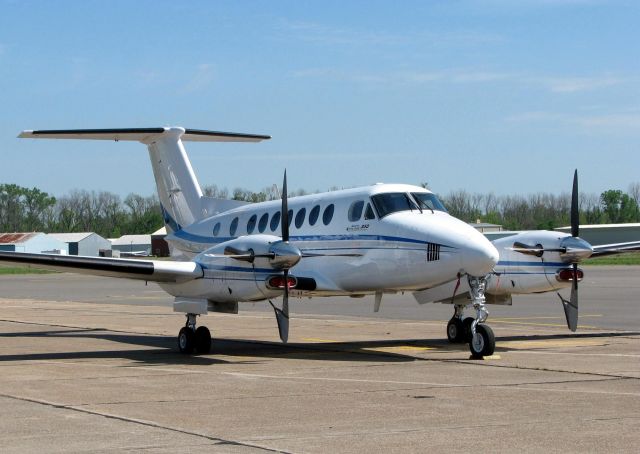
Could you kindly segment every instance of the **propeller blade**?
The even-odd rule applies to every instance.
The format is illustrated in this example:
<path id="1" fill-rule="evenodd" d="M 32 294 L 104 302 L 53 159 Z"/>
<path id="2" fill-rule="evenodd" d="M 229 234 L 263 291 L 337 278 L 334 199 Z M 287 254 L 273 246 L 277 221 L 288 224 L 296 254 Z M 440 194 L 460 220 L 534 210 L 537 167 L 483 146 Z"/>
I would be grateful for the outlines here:
<path id="1" fill-rule="evenodd" d="M 578 199 L 579 198 L 578 191 L 578 174 L 576 168 L 574 174 L 571 203 L 571 211 L 570 215 L 571 225 L 571 234 L 574 238 L 579 236 L 579 222 Z"/>
<path id="2" fill-rule="evenodd" d="M 285 169 L 283 181 L 282 197 L 281 216 L 281 231 L 282 241 L 286 242 L 289 241 L 289 220 L 288 203 L 287 180 L 286 169 Z"/>
<path id="3" fill-rule="evenodd" d="M 575 332 L 577 328 L 578 318 L 578 277 L 577 275 L 578 267 L 577 263 L 573 263 L 573 278 L 571 292 L 569 301 L 566 300 L 558 293 L 562 302 L 566 318 L 568 328 L 573 332 Z"/>
<path id="4" fill-rule="evenodd" d="M 285 315 L 284 311 L 277 307 L 272 303 L 270 302 L 275 312 L 279 333 L 280 338 L 283 343 L 287 343 L 288 341 L 289 323 L 289 319 L 288 315 L 289 314 Z"/>
<path id="5" fill-rule="evenodd" d="M 283 304 L 282 309 L 278 308 L 271 302 L 270 302 L 275 312 L 279 333 L 280 338 L 283 343 L 288 343 L 289 323 L 289 308 L 288 299 L 289 295 L 288 274 L 288 269 L 283 270 L 284 282 L 285 282 L 283 298 Z"/>

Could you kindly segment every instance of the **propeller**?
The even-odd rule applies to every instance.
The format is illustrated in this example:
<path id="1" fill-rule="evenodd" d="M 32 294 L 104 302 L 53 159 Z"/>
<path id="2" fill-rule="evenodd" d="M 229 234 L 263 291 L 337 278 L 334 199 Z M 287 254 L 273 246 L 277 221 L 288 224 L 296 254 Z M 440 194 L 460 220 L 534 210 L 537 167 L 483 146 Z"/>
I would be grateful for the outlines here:
<path id="1" fill-rule="evenodd" d="M 578 264 L 580 261 L 589 257 L 593 254 L 593 248 L 589 243 L 579 237 L 579 213 L 578 204 L 579 200 L 578 181 L 578 173 L 576 168 L 574 174 L 571 199 L 570 213 L 571 235 L 561 240 L 559 247 L 551 248 L 545 248 L 541 244 L 531 245 L 516 241 L 509 249 L 526 255 L 531 255 L 540 258 L 547 252 L 556 252 L 560 253 L 560 258 L 563 262 L 571 265 L 572 277 L 572 282 L 570 298 L 568 301 L 558 293 L 564 308 L 567 324 L 570 330 L 575 332 L 577 328 L 578 312 L 578 279 L 579 275 Z"/>
<path id="2" fill-rule="evenodd" d="M 284 281 L 284 288 L 282 309 L 278 308 L 271 301 L 270 303 L 274 310 L 277 322 L 280 337 L 283 343 L 287 343 L 289 330 L 289 305 L 288 301 L 289 297 L 289 268 L 296 263 L 289 265 L 285 264 L 282 268 Z M 281 233 L 282 243 L 288 246 L 296 247 L 289 244 L 289 222 L 288 203 L 287 180 L 286 169 L 285 169 L 283 181 L 281 212 Z"/>
<path id="3" fill-rule="evenodd" d="M 281 235 L 279 240 L 269 243 L 268 252 L 264 253 L 256 253 L 252 248 L 242 249 L 235 247 L 233 242 L 225 247 L 223 254 L 215 254 L 207 253 L 206 256 L 216 258 L 229 258 L 254 264 L 255 258 L 264 258 L 268 259 L 272 268 L 282 271 L 284 285 L 283 290 L 283 301 L 282 308 L 278 308 L 270 301 L 275 313 L 281 340 L 286 343 L 288 341 L 289 323 L 289 270 L 299 262 L 301 258 L 328 257 L 362 257 L 361 253 L 334 253 L 330 254 L 303 252 L 296 246 L 290 243 L 289 225 L 290 217 L 288 206 L 287 173 L 285 168 L 282 190 L 280 215 Z"/>
<path id="4" fill-rule="evenodd" d="M 573 332 L 577 330 L 578 314 L 578 261 L 579 257 L 575 257 L 572 263 L 573 276 L 570 297 L 568 301 L 561 297 L 568 327 Z M 579 237 L 579 222 L 578 199 L 578 174 L 576 169 L 574 173 L 572 192 L 570 217 L 571 223 L 571 234 L 574 239 Z"/>

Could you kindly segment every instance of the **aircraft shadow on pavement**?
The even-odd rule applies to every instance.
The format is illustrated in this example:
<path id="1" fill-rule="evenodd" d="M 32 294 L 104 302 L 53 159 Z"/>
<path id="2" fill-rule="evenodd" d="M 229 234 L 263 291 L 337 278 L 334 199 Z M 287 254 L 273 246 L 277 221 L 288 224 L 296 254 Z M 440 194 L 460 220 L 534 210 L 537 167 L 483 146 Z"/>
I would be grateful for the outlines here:
<path id="1" fill-rule="evenodd" d="M 0 333 L 0 338 L 66 338 L 72 346 L 76 341 L 79 348 L 83 346 L 82 339 L 100 340 L 144 347 L 136 349 L 117 349 L 83 350 L 60 352 L 40 352 L 0 355 L 0 362 L 36 360 L 91 359 L 123 358 L 138 362 L 157 364 L 195 364 L 208 365 L 233 362 L 235 364 L 261 362 L 261 358 L 281 358 L 300 359 L 320 361 L 326 360 L 351 362 L 359 361 L 404 362 L 416 360 L 407 355 L 383 352 L 366 351 L 367 348 L 388 347 L 407 345 L 407 340 L 358 342 L 308 343 L 295 343 L 283 344 L 278 341 L 274 342 L 238 339 L 214 339 L 210 355 L 184 355 L 179 353 L 175 336 L 144 335 L 131 333 L 121 333 L 97 329 L 69 329 L 40 331 Z M 252 358 L 244 361 L 220 359 L 220 356 Z"/>
<path id="2" fill-rule="evenodd" d="M 0 362 L 38 360 L 99 359 L 127 359 L 140 363 L 160 365 L 173 364 L 208 365 L 229 363 L 240 364 L 251 364 L 260 363 L 262 358 L 284 358 L 317 361 L 373 362 L 409 362 L 419 360 L 414 352 L 388 351 L 397 348 L 431 349 L 435 351 L 468 352 L 467 344 L 451 344 L 445 339 L 409 339 L 308 343 L 293 343 L 283 344 L 279 342 L 233 339 L 214 339 L 211 353 L 207 355 L 183 355 L 178 352 L 175 337 L 171 336 L 147 335 L 128 333 L 120 333 L 98 329 L 68 329 L 47 331 L 0 333 L 0 338 L 65 338 L 81 347 L 83 338 L 107 341 L 134 346 L 145 347 L 134 349 L 102 349 L 98 350 L 55 352 L 41 352 L 0 355 Z M 497 338 L 498 343 L 510 341 L 529 341 L 618 337 L 640 335 L 640 332 L 600 332 L 594 333 L 507 336 Z M 252 358 L 246 361 L 224 360 L 221 356 Z M 496 351 L 510 351 L 510 347 L 497 345 Z"/>

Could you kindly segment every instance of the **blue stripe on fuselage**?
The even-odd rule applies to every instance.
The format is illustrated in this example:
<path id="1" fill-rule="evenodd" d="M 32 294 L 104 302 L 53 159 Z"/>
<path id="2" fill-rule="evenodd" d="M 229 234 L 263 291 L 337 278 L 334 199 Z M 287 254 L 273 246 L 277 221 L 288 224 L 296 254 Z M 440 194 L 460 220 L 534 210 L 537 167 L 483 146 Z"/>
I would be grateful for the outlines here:
<path id="1" fill-rule="evenodd" d="M 291 241 L 379 241 L 392 241 L 409 243 L 426 245 L 430 241 L 408 238 L 378 235 L 301 235 L 299 236 L 290 236 Z M 184 230 L 178 230 L 172 234 L 180 239 L 197 243 L 201 243 L 214 245 L 235 239 L 236 237 L 220 237 L 216 238 L 193 234 Z M 442 247 L 454 249 L 453 247 L 445 245 L 439 245 Z"/>
<path id="2" fill-rule="evenodd" d="M 570 265 L 562 262 L 561 262 L 523 261 L 499 261 L 496 267 L 502 266 L 517 267 L 531 266 L 536 267 L 561 267 L 565 268 Z"/>

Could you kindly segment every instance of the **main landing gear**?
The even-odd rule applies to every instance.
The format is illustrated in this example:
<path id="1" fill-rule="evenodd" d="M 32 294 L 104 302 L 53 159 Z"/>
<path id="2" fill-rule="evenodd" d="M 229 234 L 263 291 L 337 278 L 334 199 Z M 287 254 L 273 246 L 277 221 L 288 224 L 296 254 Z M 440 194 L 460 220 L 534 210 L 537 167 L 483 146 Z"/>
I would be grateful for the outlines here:
<path id="1" fill-rule="evenodd" d="M 470 291 L 473 306 L 476 311 L 476 318 L 468 317 L 465 318 L 463 313 L 465 305 L 456 304 L 454 307 L 454 314 L 447 324 L 447 337 L 450 342 L 455 343 L 463 343 L 468 342 L 472 357 L 478 359 L 493 355 L 495 348 L 495 336 L 492 329 L 487 325 L 484 324 L 489 314 L 485 306 L 485 299 L 484 292 L 486 287 L 487 277 L 478 277 L 468 276 Z"/>
<path id="2" fill-rule="evenodd" d="M 204 326 L 196 327 L 196 314 L 186 314 L 187 320 L 184 327 L 180 329 L 178 336 L 178 346 L 181 353 L 188 354 L 192 354 L 194 351 L 199 354 L 208 354 L 211 349 L 211 343 L 212 341 L 210 332 L 208 328 Z"/>

